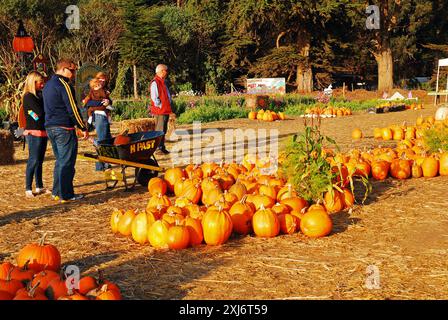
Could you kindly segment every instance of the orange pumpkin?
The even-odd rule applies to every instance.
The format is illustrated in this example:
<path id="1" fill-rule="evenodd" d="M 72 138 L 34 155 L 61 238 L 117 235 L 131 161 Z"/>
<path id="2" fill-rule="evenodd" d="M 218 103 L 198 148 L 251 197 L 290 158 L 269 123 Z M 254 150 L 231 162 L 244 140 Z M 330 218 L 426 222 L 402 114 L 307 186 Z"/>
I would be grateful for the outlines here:
<path id="1" fill-rule="evenodd" d="M 442 176 L 447 176 L 448 174 L 448 152 L 445 152 L 440 155 L 439 164 L 439 174 Z"/>
<path id="2" fill-rule="evenodd" d="M 170 226 L 168 233 L 168 241 L 167 241 L 169 249 L 174 249 L 178 250 L 180 249 L 184 249 L 188 247 L 190 243 L 190 234 L 188 228 L 184 226 L 180 225 L 175 225 L 171 227 Z"/>
<path id="3" fill-rule="evenodd" d="M 348 189 L 344 188 L 343 191 L 343 200 L 344 208 L 351 208 L 354 204 L 355 201 L 353 193 Z"/>
<path id="4" fill-rule="evenodd" d="M 22 282 L 21 281 L 12 279 L 11 276 L 13 269 L 10 269 L 6 277 L 6 279 L 2 280 L 0 280 L 0 292 L 3 291 L 8 293 L 12 295 L 16 295 L 17 291 L 22 288 L 24 287 Z"/>
<path id="5" fill-rule="evenodd" d="M 137 242 L 137 243 L 144 244 L 149 241 L 148 240 L 148 230 L 151 225 L 156 221 L 154 215 L 150 213 L 142 212 L 136 215 L 132 222 L 131 229 L 131 233 L 133 240 Z"/>
<path id="6" fill-rule="evenodd" d="M 336 190 L 332 190 L 332 192 L 329 191 L 325 193 L 324 200 L 324 205 L 328 213 L 336 213 L 342 211 L 344 208 L 344 197 L 340 192 Z"/>
<path id="7" fill-rule="evenodd" d="M 299 219 L 295 216 L 291 214 L 279 214 L 278 217 L 280 225 L 280 229 L 281 233 L 286 234 L 293 234 L 297 229 L 299 223 Z"/>
<path id="8" fill-rule="evenodd" d="M 363 136 L 363 135 L 362 131 L 358 128 L 357 128 L 352 131 L 352 139 L 357 140 L 362 138 Z"/>
<path id="9" fill-rule="evenodd" d="M 423 175 L 422 167 L 416 162 L 418 161 L 413 161 L 413 162 L 411 170 L 412 178 L 421 178 Z"/>
<path id="10" fill-rule="evenodd" d="M 382 180 L 386 179 L 389 173 L 390 165 L 390 163 L 384 160 L 380 160 L 378 161 L 374 161 L 371 166 L 372 175 L 374 179 L 378 180 Z"/>
<path id="11" fill-rule="evenodd" d="M 233 227 L 232 219 L 228 213 L 224 211 L 217 209 L 213 210 L 210 210 L 205 213 L 201 222 L 203 230 L 204 236 L 204 241 L 209 245 L 220 245 L 226 242 L 232 233 Z"/>
<path id="12" fill-rule="evenodd" d="M 133 221 L 136 216 L 136 211 L 131 209 L 132 210 L 127 210 L 120 219 L 118 223 L 118 232 L 123 235 L 127 236 L 131 235 L 132 229 L 132 223 Z"/>
<path id="13" fill-rule="evenodd" d="M 326 236 L 331 233 L 332 227 L 333 226 L 332 221 L 330 217 L 326 211 L 321 209 L 310 210 L 304 214 L 300 222 L 300 229 L 304 235 L 313 238 L 322 237 Z"/>
<path id="14" fill-rule="evenodd" d="M 410 177 L 411 175 L 411 168 L 410 164 L 408 160 L 398 159 L 396 159 L 392 161 L 390 168 L 390 173 L 392 177 L 399 179 L 406 179 Z"/>
<path id="15" fill-rule="evenodd" d="M 148 183 L 148 190 L 151 196 L 157 195 L 162 194 L 160 195 L 165 195 L 167 191 L 167 185 L 166 181 L 158 177 L 153 177 Z"/>
<path id="16" fill-rule="evenodd" d="M 423 176 L 426 177 L 436 177 L 439 171 L 439 161 L 436 159 L 432 157 L 426 157 L 423 162 L 421 167 L 422 167 Z"/>
<path id="17" fill-rule="evenodd" d="M 239 234 L 246 235 L 252 231 L 252 217 L 254 213 L 254 208 L 253 204 L 248 203 L 244 200 L 247 198 L 243 198 L 240 202 L 233 204 L 229 212 L 231 217 L 234 231 Z"/>
<path id="18" fill-rule="evenodd" d="M 181 168 L 177 167 L 173 168 L 170 168 L 165 171 L 164 180 L 165 180 L 167 184 L 168 189 L 172 194 L 174 191 L 174 187 L 177 181 L 183 179 L 181 178 L 185 178 L 185 173 Z"/>
<path id="19" fill-rule="evenodd" d="M 382 136 L 383 140 L 387 140 L 386 141 L 394 139 L 393 138 L 393 134 L 390 128 L 383 128 L 382 131 Z"/>
<path id="20" fill-rule="evenodd" d="M 300 212 L 300 211 L 309 206 L 309 204 L 305 199 L 298 197 L 294 197 L 290 198 L 287 198 L 280 201 L 281 204 L 285 205 L 291 209 L 289 210 L 295 210 Z"/>
<path id="21" fill-rule="evenodd" d="M 261 205 L 260 210 L 256 211 L 252 218 L 252 226 L 255 234 L 259 237 L 274 237 L 278 235 L 280 231 L 280 223 L 278 218 L 276 214 L 272 210 Z"/>
<path id="22" fill-rule="evenodd" d="M 45 233 L 39 243 L 35 243 L 29 244 L 19 251 L 17 258 L 17 267 L 22 268 L 27 264 L 28 268 L 37 272 L 44 270 L 44 269 L 58 271 L 61 265 L 61 257 L 59 252 L 57 248 L 50 244 L 45 244 L 45 239 L 46 235 Z"/>
<path id="23" fill-rule="evenodd" d="M 170 200 L 166 195 L 159 194 L 157 195 L 153 195 L 148 202 L 147 207 L 158 207 L 159 205 L 168 207 L 171 205 L 171 201 Z"/>
<path id="24" fill-rule="evenodd" d="M 201 222 L 200 220 L 189 217 L 187 217 L 183 222 L 183 224 L 187 229 L 189 233 L 190 245 L 192 246 L 196 246 L 201 244 L 203 240 L 203 232 Z"/>
<path id="25" fill-rule="evenodd" d="M 167 248 L 168 248 L 168 239 L 169 225 L 166 221 L 160 220 L 158 220 L 152 224 L 148 231 L 148 240 L 151 245 L 152 246 L 158 249 Z"/>
<path id="26" fill-rule="evenodd" d="M 121 209 L 117 210 L 114 210 L 111 216 L 110 223 L 111 227 L 113 232 L 116 233 L 118 232 L 118 224 L 122 216 L 124 215 L 125 211 Z"/>

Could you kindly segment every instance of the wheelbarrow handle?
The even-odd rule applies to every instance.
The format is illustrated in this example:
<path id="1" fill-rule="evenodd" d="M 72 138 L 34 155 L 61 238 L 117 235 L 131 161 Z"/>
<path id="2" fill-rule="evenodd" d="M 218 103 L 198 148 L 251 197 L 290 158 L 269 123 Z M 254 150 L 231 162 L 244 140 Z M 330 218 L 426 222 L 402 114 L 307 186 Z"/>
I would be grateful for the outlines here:
<path id="1" fill-rule="evenodd" d="M 95 155 L 87 153 L 86 152 L 83 156 L 86 160 L 90 160 L 93 159 L 96 161 L 121 165 L 135 167 L 145 169 L 162 172 L 164 169 L 160 167 L 145 164 L 141 163 L 133 162 L 125 160 Z"/>

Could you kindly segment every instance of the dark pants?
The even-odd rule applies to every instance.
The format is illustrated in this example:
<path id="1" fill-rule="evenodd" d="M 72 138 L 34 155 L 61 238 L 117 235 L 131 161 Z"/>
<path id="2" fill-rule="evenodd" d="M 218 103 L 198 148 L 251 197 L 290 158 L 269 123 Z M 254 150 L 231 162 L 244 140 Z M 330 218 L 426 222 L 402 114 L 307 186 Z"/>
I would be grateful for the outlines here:
<path id="1" fill-rule="evenodd" d="M 103 115 L 95 114 L 93 114 L 95 121 L 94 123 L 97 136 L 96 142 L 107 139 L 111 139 L 112 138 L 110 130 L 110 124 L 107 117 Z M 96 171 L 103 171 L 109 167 L 111 165 L 100 162 L 96 162 L 95 165 Z"/>
<path id="2" fill-rule="evenodd" d="M 26 168 L 26 190 L 32 190 L 33 175 L 35 179 L 36 188 L 43 188 L 42 171 L 42 167 L 47 147 L 48 137 L 39 137 L 28 135 L 26 137 L 27 144 L 28 142 L 29 156 Z"/>
<path id="3" fill-rule="evenodd" d="M 71 199 L 74 195 L 73 181 L 75 173 L 75 166 L 77 155 L 78 145 L 78 141 L 75 130 L 69 130 L 58 127 L 47 128 L 47 133 L 52 145 L 54 155 L 56 159 L 54 170 L 53 190 L 52 193 L 54 196 L 58 196 L 63 200 Z"/>
<path id="4" fill-rule="evenodd" d="M 154 115 L 155 121 L 155 131 L 162 131 L 166 134 L 167 132 L 169 119 L 169 115 Z M 165 148 L 165 136 L 163 136 L 160 143 L 159 148 L 161 149 Z"/>

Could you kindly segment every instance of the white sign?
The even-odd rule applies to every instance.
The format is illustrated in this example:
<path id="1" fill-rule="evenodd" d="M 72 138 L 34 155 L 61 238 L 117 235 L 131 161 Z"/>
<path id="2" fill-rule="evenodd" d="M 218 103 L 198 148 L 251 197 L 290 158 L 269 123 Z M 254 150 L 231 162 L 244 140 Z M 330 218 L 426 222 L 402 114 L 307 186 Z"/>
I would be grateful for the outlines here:
<path id="1" fill-rule="evenodd" d="M 441 67 L 448 66 L 448 58 L 444 59 L 440 59 L 439 62 L 439 66 Z"/>
<path id="2" fill-rule="evenodd" d="M 286 85 L 285 78 L 254 78 L 252 79 L 247 79 L 247 94 L 286 94 Z"/>

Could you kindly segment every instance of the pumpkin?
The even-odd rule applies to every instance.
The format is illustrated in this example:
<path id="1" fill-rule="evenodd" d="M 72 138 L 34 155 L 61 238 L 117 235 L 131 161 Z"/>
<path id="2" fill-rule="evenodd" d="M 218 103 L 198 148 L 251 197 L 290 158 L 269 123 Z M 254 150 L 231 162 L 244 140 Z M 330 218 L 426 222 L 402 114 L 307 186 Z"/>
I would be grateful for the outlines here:
<path id="1" fill-rule="evenodd" d="M 158 249 L 165 248 L 169 247 L 168 246 L 168 237 L 169 225 L 166 221 L 160 220 L 158 220 L 152 224 L 148 231 L 148 240 L 151 245 L 152 246 Z"/>
<path id="2" fill-rule="evenodd" d="M 416 162 L 418 161 L 413 161 L 413 162 L 411 170 L 412 178 L 421 178 L 423 175 L 422 167 Z"/>
<path id="3" fill-rule="evenodd" d="M 398 128 L 397 127 L 395 131 L 394 129 L 393 136 L 393 140 L 400 141 L 404 139 L 405 138 L 405 134 L 403 130 L 404 129 Z"/>
<path id="4" fill-rule="evenodd" d="M 193 204 L 190 200 L 185 197 L 181 196 L 176 199 L 174 205 L 178 207 L 183 208 L 185 207 Z"/>
<path id="5" fill-rule="evenodd" d="M 18 280 L 24 282 L 31 282 L 33 277 L 35 273 L 33 270 L 29 270 L 28 265 L 28 263 L 27 262 L 23 268 L 15 267 L 13 269 L 11 273 L 11 278 L 15 280 Z"/>
<path id="6" fill-rule="evenodd" d="M 438 108 L 435 114 L 435 120 L 440 121 L 444 121 L 442 120 L 448 119 L 448 106 L 442 106 Z"/>
<path id="7" fill-rule="evenodd" d="M 123 235 L 127 236 L 131 235 L 132 231 L 132 223 L 136 216 L 136 211 L 131 209 L 126 211 L 120 219 L 118 223 L 118 232 Z"/>
<path id="8" fill-rule="evenodd" d="M 204 241 L 209 245 L 220 245 L 226 242 L 230 236 L 232 232 L 233 228 L 233 224 L 230 216 L 227 212 L 217 209 L 219 210 L 210 210 L 205 213 L 201 222 L 203 230 L 204 236 Z"/>
<path id="9" fill-rule="evenodd" d="M 0 301 L 9 300 L 13 300 L 14 296 L 14 295 L 8 292 L 4 291 L 0 291 Z"/>
<path id="10" fill-rule="evenodd" d="M 392 177 L 399 179 L 406 179 L 410 177 L 411 175 L 411 168 L 410 164 L 408 160 L 400 159 L 396 159 L 392 161 L 390 168 L 390 173 Z"/>
<path id="11" fill-rule="evenodd" d="M 259 237 L 274 237 L 278 235 L 280 231 L 280 223 L 278 218 L 276 214 L 272 210 L 261 205 L 260 210 L 256 211 L 252 218 L 252 226 L 255 234 Z"/>
<path id="12" fill-rule="evenodd" d="M 439 164 L 439 174 L 442 176 L 447 176 L 448 174 L 448 152 L 445 152 L 440 155 Z"/>
<path id="13" fill-rule="evenodd" d="M 121 209 L 119 210 L 114 210 L 111 216 L 110 223 L 111 227 L 113 232 L 116 233 L 118 232 L 118 224 L 122 216 L 124 215 L 125 211 Z"/>
<path id="14" fill-rule="evenodd" d="M 128 135 L 126 131 L 125 133 L 118 135 L 114 138 L 114 145 L 118 146 L 119 145 L 123 145 L 131 143 L 131 137 L 129 136 Z"/>
<path id="15" fill-rule="evenodd" d="M 253 203 L 253 206 L 254 204 L 256 210 L 258 210 L 263 206 L 266 208 L 270 208 L 275 204 L 275 200 L 272 198 L 268 196 L 264 195 L 249 195 L 246 201 L 249 202 Z"/>
<path id="16" fill-rule="evenodd" d="M 184 226 L 180 225 L 175 225 L 171 227 L 170 226 L 168 233 L 168 237 L 167 241 L 169 249 L 184 249 L 188 247 L 190 243 L 190 234 L 188 228 Z"/>
<path id="17" fill-rule="evenodd" d="M 110 287 L 108 284 L 104 284 L 101 288 L 99 292 L 96 296 L 96 300 L 121 300 L 122 298 L 120 292 L 111 288 Z"/>
<path id="18" fill-rule="evenodd" d="M 45 233 L 39 243 L 35 243 L 29 244 L 19 251 L 17 258 L 17 267 L 22 268 L 28 263 L 28 268 L 37 272 L 41 271 L 45 269 L 49 270 L 58 271 L 61 265 L 61 257 L 59 252 L 57 248 L 50 244 L 45 244 L 45 239 L 46 235 Z"/>
<path id="19" fill-rule="evenodd" d="M 344 208 L 351 208 L 354 204 L 355 201 L 353 193 L 348 189 L 344 187 L 342 196 L 343 200 Z"/>
<path id="20" fill-rule="evenodd" d="M 204 212 L 199 205 L 195 204 L 191 204 L 184 207 L 185 211 L 189 217 L 201 220 Z"/>
<path id="21" fill-rule="evenodd" d="M 373 134 L 375 139 L 382 139 L 382 129 L 380 128 L 374 128 L 374 132 Z"/>
<path id="22" fill-rule="evenodd" d="M 184 183 L 182 190 L 181 197 L 184 197 L 190 201 L 194 204 L 197 204 L 201 199 L 202 194 L 202 190 L 199 183 L 196 184 L 192 181 L 186 180 Z"/>
<path id="23" fill-rule="evenodd" d="M 292 211 L 291 207 L 288 206 L 284 204 L 278 203 L 277 203 L 271 208 L 277 215 L 290 213 L 290 211 Z"/>
<path id="24" fill-rule="evenodd" d="M 264 185 L 264 184 L 259 187 L 259 194 L 263 196 L 267 196 L 273 199 L 274 201 L 275 202 L 277 194 L 277 190 L 273 187 L 268 185 Z"/>
<path id="25" fill-rule="evenodd" d="M 284 234 L 292 234 L 297 230 L 298 222 L 299 221 L 297 217 L 291 214 L 279 214 L 278 217 L 280 225 L 280 231 Z"/>
<path id="26" fill-rule="evenodd" d="M 57 300 L 61 297 L 68 295 L 68 289 L 66 285 L 66 281 L 64 279 L 56 278 L 49 283 L 49 284 L 46 290 L 45 291 L 46 296 L 51 300 Z"/>
<path id="27" fill-rule="evenodd" d="M 248 119 L 252 120 L 256 120 L 257 116 L 257 113 L 254 111 L 250 111 L 248 115 Z"/>
<path id="28" fill-rule="evenodd" d="M 159 205 L 168 207 L 171 205 L 171 201 L 170 200 L 166 195 L 159 194 L 157 195 L 153 195 L 148 202 L 147 207 L 158 207 Z"/>
<path id="29" fill-rule="evenodd" d="M 293 210 L 300 211 L 304 208 L 308 207 L 310 205 L 309 204 L 305 199 L 298 197 L 293 197 L 291 198 L 287 198 L 280 201 L 281 204 L 285 205 L 291 209 L 289 210 Z"/>
<path id="30" fill-rule="evenodd" d="M 247 192 L 247 189 L 245 185 L 239 182 L 236 182 L 235 184 L 230 187 L 229 192 L 234 194 L 237 196 L 238 200 L 241 200 Z"/>
<path id="31" fill-rule="evenodd" d="M 0 265 L 0 280 L 5 280 L 10 272 L 10 270 L 16 269 L 15 268 L 15 267 L 12 263 L 8 262 L 5 262 Z"/>
<path id="32" fill-rule="evenodd" d="M 423 176 L 426 177 L 436 177 L 439 171 L 439 161 L 436 159 L 432 157 L 426 157 L 422 164 L 422 168 Z"/>
<path id="33" fill-rule="evenodd" d="M 156 207 L 147 207 L 146 206 L 145 211 L 147 214 L 151 214 L 154 218 L 154 220 L 157 220 L 161 218 L 164 213 L 166 213 L 168 207 L 167 206 L 159 205 Z M 152 218 L 151 219 L 152 221 Z"/>
<path id="34" fill-rule="evenodd" d="M 254 213 L 254 208 L 253 204 L 248 203 L 245 201 L 247 196 L 240 201 L 232 205 L 231 209 L 230 209 L 229 213 L 231 217 L 233 225 L 233 229 L 236 233 L 244 235 L 249 234 L 252 230 L 252 217 Z"/>
<path id="35" fill-rule="evenodd" d="M 48 300 L 44 292 L 39 286 L 39 282 L 38 282 L 28 291 L 24 288 L 19 290 L 15 296 L 13 300 Z"/>
<path id="36" fill-rule="evenodd" d="M 191 247 L 192 246 L 196 246 L 201 244 L 203 240 L 203 232 L 201 222 L 200 220 L 190 217 L 186 217 L 184 221 L 183 220 L 183 224 L 187 229 L 189 233 L 189 238 Z"/>
<path id="37" fill-rule="evenodd" d="M 83 276 L 79 281 L 79 287 L 78 292 L 83 295 L 85 295 L 92 290 L 98 287 L 98 285 L 97 281 L 94 277 L 90 276 Z"/>
<path id="38" fill-rule="evenodd" d="M 222 198 L 223 194 L 220 188 L 215 187 L 207 192 L 202 194 L 202 202 L 204 205 L 211 206 Z"/>
<path id="39" fill-rule="evenodd" d="M 57 279 L 61 278 L 60 277 L 59 273 L 49 270 L 43 270 L 35 275 L 31 283 L 31 287 L 32 286 L 38 285 L 38 287 L 45 291 L 52 280 Z"/>
<path id="40" fill-rule="evenodd" d="M 371 166 L 371 170 L 373 178 L 377 180 L 382 180 L 386 179 L 389 173 L 390 165 L 390 163 L 384 160 L 380 160 L 378 161 L 374 161 Z"/>
<path id="41" fill-rule="evenodd" d="M 178 167 L 173 167 L 175 168 L 170 168 L 165 171 L 164 180 L 165 180 L 167 184 L 168 189 L 172 194 L 174 191 L 174 185 L 175 187 L 177 181 L 183 179 L 181 178 L 185 178 L 185 174 L 183 170 L 182 169 Z"/>
<path id="42" fill-rule="evenodd" d="M 152 177 L 148 183 L 148 190 L 151 196 L 160 195 L 158 194 L 165 195 L 167 191 L 167 183 L 162 179 L 158 177 L 154 177 L 153 179 Z"/>
<path id="43" fill-rule="evenodd" d="M 324 205 L 328 213 L 336 213 L 342 211 L 344 208 L 344 196 L 338 191 L 333 189 L 332 191 L 329 191 L 325 193 L 324 198 Z"/>
<path id="44" fill-rule="evenodd" d="M 362 138 L 363 136 L 363 135 L 362 131 L 358 128 L 357 128 L 352 131 L 352 139 L 357 140 Z"/>
<path id="45" fill-rule="evenodd" d="M 131 229 L 131 233 L 133 240 L 137 242 L 137 243 L 144 244 L 148 241 L 148 230 L 151 225 L 155 222 L 155 217 L 151 213 L 141 212 L 135 216 L 135 217 L 132 222 Z"/>
<path id="46" fill-rule="evenodd" d="M 203 175 L 203 172 L 199 165 L 195 164 L 189 164 L 185 169 L 186 174 L 189 179 L 197 178 L 202 179 Z"/>
<path id="47" fill-rule="evenodd" d="M 235 183 L 235 180 L 233 176 L 227 173 L 219 175 L 215 175 L 214 177 L 218 182 L 219 183 L 222 190 L 229 190 L 231 186 Z"/>
<path id="48" fill-rule="evenodd" d="M 304 235 L 312 238 L 323 237 L 330 234 L 333 225 L 330 217 L 326 211 L 322 209 L 312 209 L 305 213 L 302 218 L 300 222 L 300 229 Z"/>
<path id="49" fill-rule="evenodd" d="M 57 299 L 60 300 L 89 300 L 88 298 L 83 295 L 79 293 L 74 292 L 74 293 L 63 296 Z"/>
<path id="50" fill-rule="evenodd" d="M 17 291 L 25 286 L 23 284 L 21 281 L 12 279 L 11 276 L 13 269 L 10 269 L 6 277 L 6 279 L 2 280 L 0 280 L 0 291 L 3 291 L 8 293 L 12 295 L 16 295 Z"/>
<path id="51" fill-rule="evenodd" d="M 175 225 L 179 223 L 185 218 L 183 215 L 175 214 L 172 213 L 170 214 L 167 213 L 162 216 L 162 220 L 163 220 L 169 224 L 171 227 L 171 225 Z"/>
<path id="52" fill-rule="evenodd" d="M 390 128 L 383 128 L 382 131 L 382 136 L 383 140 L 389 141 L 387 140 L 392 140 L 393 136 L 393 134 Z"/>
<path id="53" fill-rule="evenodd" d="M 211 177 L 206 177 L 208 178 L 203 179 L 201 183 L 201 188 L 203 192 L 207 192 L 215 188 L 220 188 L 220 185 L 218 181 Z"/>

